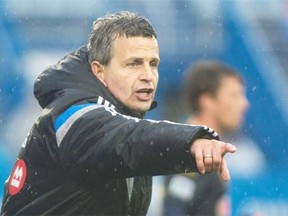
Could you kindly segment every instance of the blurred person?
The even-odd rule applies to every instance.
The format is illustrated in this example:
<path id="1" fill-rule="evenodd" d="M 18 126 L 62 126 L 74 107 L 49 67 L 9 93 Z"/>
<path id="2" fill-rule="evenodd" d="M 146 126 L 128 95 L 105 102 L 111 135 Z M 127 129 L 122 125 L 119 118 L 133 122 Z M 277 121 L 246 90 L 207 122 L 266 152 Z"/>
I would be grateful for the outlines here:
<path id="1" fill-rule="evenodd" d="M 229 172 L 223 155 L 237 151 L 234 145 L 219 141 L 218 133 L 207 126 L 182 124 L 172 122 L 144 119 L 145 112 L 156 107 L 154 99 L 158 81 L 159 51 L 156 33 L 148 21 L 143 17 L 131 12 L 119 12 L 101 17 L 94 22 L 87 45 L 66 56 L 55 65 L 45 70 L 37 79 L 34 85 L 34 94 L 43 109 L 42 113 L 33 126 L 22 146 L 16 162 L 8 180 L 5 185 L 5 194 L 1 211 L 2 215 L 145 215 L 150 204 L 152 180 L 152 176 L 186 172 L 219 173 L 224 180 L 230 180 Z"/>
<path id="2" fill-rule="evenodd" d="M 222 138 L 227 134 L 239 128 L 243 122 L 245 113 L 249 105 L 245 92 L 243 80 L 238 72 L 231 67 L 220 62 L 209 60 L 195 62 L 187 71 L 184 78 L 183 89 L 183 98 L 188 111 L 187 123 L 196 125 L 201 124 L 206 125 L 216 130 Z M 164 215 L 230 215 L 230 202 L 226 195 L 227 189 L 227 185 L 221 178 L 218 173 L 213 173 L 203 176 L 196 174 L 173 175 L 165 178 L 165 194 L 163 208 Z"/>

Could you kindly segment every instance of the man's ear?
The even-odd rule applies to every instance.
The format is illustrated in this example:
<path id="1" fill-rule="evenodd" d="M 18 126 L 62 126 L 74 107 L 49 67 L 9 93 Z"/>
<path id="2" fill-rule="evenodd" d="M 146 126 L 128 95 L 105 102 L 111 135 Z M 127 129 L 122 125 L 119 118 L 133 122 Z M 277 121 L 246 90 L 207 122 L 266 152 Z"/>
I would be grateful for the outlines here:
<path id="1" fill-rule="evenodd" d="M 91 69 L 94 75 L 102 82 L 105 87 L 107 87 L 107 85 L 105 81 L 104 67 L 101 63 L 97 61 L 93 61 L 91 64 Z"/>
<path id="2" fill-rule="evenodd" d="M 213 105 L 213 99 L 212 95 L 211 95 L 207 93 L 203 93 L 199 98 L 199 106 L 201 110 L 210 111 Z"/>

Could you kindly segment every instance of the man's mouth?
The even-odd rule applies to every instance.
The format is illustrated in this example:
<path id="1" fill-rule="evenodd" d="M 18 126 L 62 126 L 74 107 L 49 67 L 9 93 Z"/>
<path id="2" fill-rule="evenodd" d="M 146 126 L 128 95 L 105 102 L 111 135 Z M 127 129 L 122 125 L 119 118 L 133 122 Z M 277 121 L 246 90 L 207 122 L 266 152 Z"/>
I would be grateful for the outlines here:
<path id="1" fill-rule="evenodd" d="M 153 88 L 145 88 L 141 89 L 137 91 L 136 90 L 136 95 L 139 100 L 144 101 L 150 100 L 153 96 L 153 92 L 154 92 Z"/>

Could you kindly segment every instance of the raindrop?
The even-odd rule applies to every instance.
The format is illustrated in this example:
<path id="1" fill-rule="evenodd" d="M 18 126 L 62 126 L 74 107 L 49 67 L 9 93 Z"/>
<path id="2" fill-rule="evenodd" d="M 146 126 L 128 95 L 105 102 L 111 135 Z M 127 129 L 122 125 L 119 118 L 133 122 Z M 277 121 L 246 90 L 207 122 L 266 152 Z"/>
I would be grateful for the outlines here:
<path id="1" fill-rule="evenodd" d="M 170 148 L 168 147 L 167 146 L 166 151 L 169 152 Z"/>
<path id="2" fill-rule="evenodd" d="M 160 154 L 161 158 L 163 155 L 163 153 L 161 151 Z"/>

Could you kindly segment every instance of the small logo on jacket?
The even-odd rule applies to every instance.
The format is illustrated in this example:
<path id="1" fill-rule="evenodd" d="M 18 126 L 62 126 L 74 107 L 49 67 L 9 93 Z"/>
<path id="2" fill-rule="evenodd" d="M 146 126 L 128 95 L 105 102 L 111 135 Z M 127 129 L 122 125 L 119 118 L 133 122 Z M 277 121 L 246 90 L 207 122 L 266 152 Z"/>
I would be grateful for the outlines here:
<path id="1" fill-rule="evenodd" d="M 14 195 L 19 192 L 22 188 L 26 179 L 27 169 L 26 170 L 26 165 L 24 161 L 25 160 L 18 160 L 14 166 L 14 167 L 11 174 L 9 179 L 8 186 L 9 193 L 10 195 Z"/>

